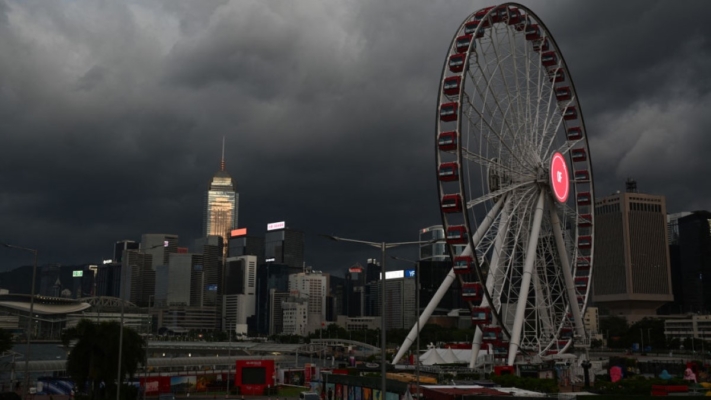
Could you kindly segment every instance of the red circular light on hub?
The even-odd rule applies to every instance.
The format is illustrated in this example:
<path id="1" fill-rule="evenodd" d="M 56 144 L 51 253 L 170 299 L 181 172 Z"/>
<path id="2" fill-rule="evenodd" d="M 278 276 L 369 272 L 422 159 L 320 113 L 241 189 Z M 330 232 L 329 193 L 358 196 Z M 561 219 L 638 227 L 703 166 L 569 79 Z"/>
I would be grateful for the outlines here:
<path id="1" fill-rule="evenodd" d="M 557 152 L 552 155 L 550 169 L 550 184 L 554 195 L 557 201 L 563 203 L 567 201 L 569 193 L 570 187 L 568 168 L 565 158 L 561 153 Z"/>

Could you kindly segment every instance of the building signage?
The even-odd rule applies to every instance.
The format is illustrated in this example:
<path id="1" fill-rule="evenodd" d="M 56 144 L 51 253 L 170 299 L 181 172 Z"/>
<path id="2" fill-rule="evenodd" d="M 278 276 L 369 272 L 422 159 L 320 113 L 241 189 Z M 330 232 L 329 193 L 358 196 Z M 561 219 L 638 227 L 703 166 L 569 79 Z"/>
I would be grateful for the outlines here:
<path id="1" fill-rule="evenodd" d="M 81 270 L 75 270 L 74 272 L 73 270 L 73 275 L 71 276 L 76 277 L 83 277 L 83 271 Z"/>
<path id="2" fill-rule="evenodd" d="M 264 261 L 266 262 L 275 262 L 275 258 L 269 258 Z"/>
<path id="3" fill-rule="evenodd" d="M 113 260 L 109 259 L 105 260 L 104 261 L 103 259 L 102 264 L 109 264 L 113 262 Z"/>
<path id="4" fill-rule="evenodd" d="M 361 273 L 363 272 L 363 268 L 359 267 L 350 267 L 349 269 L 349 273 Z"/>
<path id="5" fill-rule="evenodd" d="M 405 278 L 411 278 L 415 277 L 416 274 L 415 269 L 409 269 L 404 271 Z"/>
<path id="6" fill-rule="evenodd" d="M 554 196 L 558 202 L 565 203 L 568 198 L 570 186 L 568 167 L 564 157 L 561 153 L 557 152 L 552 155 L 550 169 L 550 183 Z"/>
<path id="7" fill-rule="evenodd" d="M 233 237 L 243 236 L 247 234 L 247 228 L 238 228 L 240 229 L 235 229 L 231 230 L 230 236 Z"/>
<path id="8" fill-rule="evenodd" d="M 391 279 L 405 278 L 405 271 L 403 270 L 399 270 L 397 271 L 387 271 L 385 274 L 385 278 L 386 280 Z M 382 277 L 382 274 L 379 275 Z"/>
<path id="9" fill-rule="evenodd" d="M 285 221 L 281 221 L 279 222 L 269 223 L 267 226 L 267 231 L 271 231 L 285 228 Z"/>

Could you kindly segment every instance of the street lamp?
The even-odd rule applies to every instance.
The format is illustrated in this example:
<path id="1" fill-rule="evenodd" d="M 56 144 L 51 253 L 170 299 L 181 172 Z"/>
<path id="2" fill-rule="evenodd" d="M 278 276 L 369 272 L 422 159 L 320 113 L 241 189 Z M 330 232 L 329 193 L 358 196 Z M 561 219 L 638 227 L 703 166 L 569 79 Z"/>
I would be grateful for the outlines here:
<path id="1" fill-rule="evenodd" d="M 386 312 L 386 284 L 385 280 L 386 270 L 385 264 L 386 254 L 386 250 L 392 248 L 407 245 L 414 245 L 432 243 L 437 242 L 441 240 L 420 241 L 398 242 L 391 243 L 381 242 L 374 242 L 352 239 L 338 237 L 330 235 L 320 235 L 334 241 L 358 243 L 381 249 L 381 253 L 381 328 L 382 341 L 381 346 L 381 384 L 382 398 L 386 399 L 386 363 L 387 359 L 386 352 L 387 351 L 386 340 L 385 318 Z"/>
<path id="2" fill-rule="evenodd" d="M 25 365 L 25 383 L 22 391 L 24 400 L 28 392 L 30 379 L 29 378 L 29 363 L 31 352 L 31 333 L 33 329 L 34 308 L 35 286 L 38 250 L 23 247 L 5 243 L 0 243 L 4 247 L 16 249 L 30 252 L 34 254 L 34 260 L 32 278 L 30 303 L 27 333 L 27 339 Z"/>
<path id="3" fill-rule="evenodd" d="M 420 310 L 420 263 L 415 261 L 410 260 L 394 256 L 391 256 L 392 259 L 408 262 L 414 264 L 416 268 L 415 274 L 416 280 L 416 314 L 417 322 L 416 320 L 417 332 L 418 332 L 416 340 L 416 363 L 415 367 L 416 371 L 417 387 L 417 396 L 418 400 L 420 399 L 420 364 L 419 360 L 420 352 L 420 320 L 419 316 Z"/>

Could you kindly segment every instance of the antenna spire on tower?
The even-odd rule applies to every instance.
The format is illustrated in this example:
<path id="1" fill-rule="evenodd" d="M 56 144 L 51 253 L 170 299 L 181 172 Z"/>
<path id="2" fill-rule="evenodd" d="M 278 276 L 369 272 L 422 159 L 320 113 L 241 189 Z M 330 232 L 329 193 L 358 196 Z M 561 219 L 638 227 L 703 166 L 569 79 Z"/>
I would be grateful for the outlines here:
<path id="1" fill-rule="evenodd" d="M 220 169 L 221 171 L 225 171 L 225 156 L 224 158 L 225 150 L 225 137 L 223 134 L 222 149 L 222 156 L 220 165 Z"/>

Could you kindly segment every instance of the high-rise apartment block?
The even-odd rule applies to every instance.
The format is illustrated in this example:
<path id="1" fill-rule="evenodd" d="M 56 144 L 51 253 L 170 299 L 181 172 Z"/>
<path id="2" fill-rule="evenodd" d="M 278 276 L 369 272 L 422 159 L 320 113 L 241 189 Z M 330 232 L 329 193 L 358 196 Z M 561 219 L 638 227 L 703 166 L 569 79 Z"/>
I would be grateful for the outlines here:
<path id="1" fill-rule="evenodd" d="M 154 295 L 155 287 L 155 271 L 153 267 L 152 255 L 144 253 L 138 250 L 125 250 L 122 256 L 121 269 L 121 280 L 120 295 L 121 299 L 128 301 L 141 306 L 149 304 L 150 297 Z"/>
<path id="2" fill-rule="evenodd" d="M 711 211 L 696 211 L 679 219 L 678 224 L 679 234 L 678 239 L 681 282 L 681 298 L 676 300 L 680 300 L 683 312 L 691 312 L 708 314 L 711 310 Z"/>
<path id="3" fill-rule="evenodd" d="M 308 306 L 308 317 L 306 329 L 308 333 L 320 329 L 322 323 L 326 320 L 326 310 L 327 306 L 326 301 L 328 293 L 328 275 L 320 272 L 311 271 L 292 274 L 289 277 L 289 292 L 291 296 L 306 299 Z"/>
<path id="4" fill-rule="evenodd" d="M 200 300 L 196 299 L 192 304 L 196 306 L 218 306 L 219 286 L 222 279 L 223 270 L 223 238 L 218 235 L 211 235 L 204 238 L 196 239 L 194 246 L 194 252 L 202 256 L 202 271 L 197 271 L 201 280 L 201 288 L 202 294 Z"/>
<path id="5" fill-rule="evenodd" d="M 593 288 L 593 300 L 596 305 L 608 308 L 613 314 L 625 316 L 629 319 L 635 319 L 648 315 L 655 315 L 657 309 L 665 303 L 673 300 L 669 256 L 665 197 L 661 196 L 637 193 L 636 184 L 632 185 L 628 181 L 628 191 L 612 195 L 595 201 L 595 242 Z"/>
<path id="6" fill-rule="evenodd" d="M 158 265 L 167 265 L 169 260 L 169 254 L 178 252 L 178 236 L 171 234 L 143 234 L 140 246 L 140 251 L 151 256 L 151 265 L 154 271 Z"/>
<path id="7" fill-rule="evenodd" d="M 225 264 L 225 271 L 223 283 L 224 291 L 223 298 L 222 315 L 224 320 L 223 325 L 223 329 L 231 329 L 233 326 L 237 332 L 246 333 L 247 329 L 248 319 L 254 315 L 256 311 L 257 262 L 257 256 L 228 257 Z"/>

